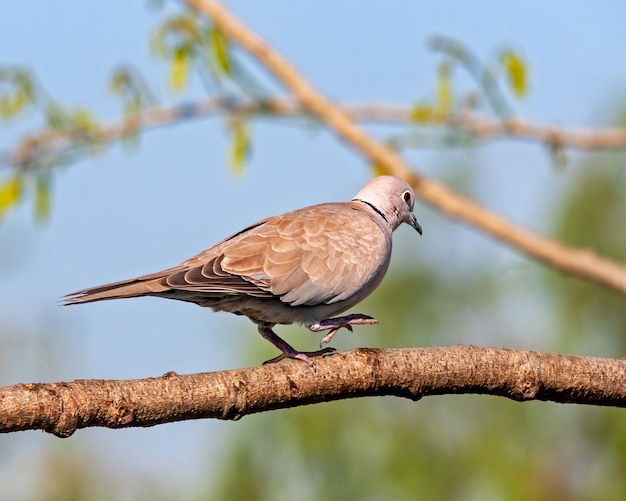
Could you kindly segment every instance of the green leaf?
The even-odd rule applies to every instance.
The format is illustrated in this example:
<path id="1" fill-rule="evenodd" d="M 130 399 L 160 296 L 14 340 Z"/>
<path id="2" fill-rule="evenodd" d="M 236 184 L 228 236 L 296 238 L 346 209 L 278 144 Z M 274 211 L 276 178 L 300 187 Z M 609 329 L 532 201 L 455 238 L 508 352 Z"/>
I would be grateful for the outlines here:
<path id="1" fill-rule="evenodd" d="M 175 16 L 165 20 L 156 30 L 151 40 L 151 48 L 154 53 L 161 57 L 170 58 L 179 48 L 185 48 L 190 51 L 201 42 L 200 30 L 197 18 L 191 15 L 186 15 Z"/>
<path id="2" fill-rule="evenodd" d="M 35 192 L 35 216 L 36 220 L 41 221 L 48 220 L 50 213 L 51 202 L 50 191 L 50 184 L 48 178 L 41 176 L 36 179 Z"/>
<path id="3" fill-rule="evenodd" d="M 451 80 L 451 66 L 449 62 L 445 61 L 440 64 L 438 71 L 436 85 L 436 99 L 437 111 L 441 114 L 446 114 L 451 111 L 453 103 L 453 96 Z"/>
<path id="4" fill-rule="evenodd" d="M 7 70 L 5 75 L 0 70 L 0 81 L 6 82 L 10 89 L 0 97 L 0 119 L 7 122 L 19 115 L 27 106 L 33 104 L 35 100 L 35 89 L 30 75 L 26 70 L 17 69 L 15 70 Z"/>
<path id="5" fill-rule="evenodd" d="M 509 85 L 514 95 L 519 98 L 524 97 L 528 91 L 528 73 L 526 64 L 520 55 L 511 50 L 501 52 L 500 59 L 502 65 L 505 70 Z"/>
<path id="6" fill-rule="evenodd" d="M 417 104 L 411 109 L 410 116 L 410 121 L 418 123 L 431 123 L 435 121 L 436 113 L 432 106 L 425 104 Z"/>
<path id="7" fill-rule="evenodd" d="M 111 93 L 120 97 L 123 107 L 125 113 L 128 114 L 136 112 L 148 105 L 154 105 L 157 101 L 139 72 L 128 66 L 120 66 L 113 72 L 109 81 L 109 89 Z"/>
<path id="8" fill-rule="evenodd" d="M 36 96 L 35 85 L 31 76 L 30 72 L 23 70 L 17 70 L 14 75 L 13 79 L 16 86 L 19 92 L 23 94 L 25 101 L 30 104 L 35 102 Z"/>
<path id="9" fill-rule="evenodd" d="M 98 121 L 94 115 L 89 111 L 83 108 L 78 108 L 70 114 L 69 118 L 72 123 L 74 127 L 82 131 L 90 133 L 95 131 L 99 127 Z"/>
<path id="10" fill-rule="evenodd" d="M 180 91 L 185 87 L 188 76 L 190 59 L 189 54 L 185 49 L 179 47 L 174 53 L 171 63 L 170 76 L 170 85 L 173 90 Z"/>
<path id="11" fill-rule="evenodd" d="M 372 162 L 370 166 L 371 171 L 373 176 L 375 177 L 389 174 L 389 172 L 387 168 L 379 163 L 376 162 Z"/>
<path id="12" fill-rule="evenodd" d="M 109 82 L 109 91 L 114 94 L 118 94 L 120 95 L 129 87 L 131 82 L 131 78 L 130 74 L 126 68 L 122 67 L 117 68 L 111 76 Z"/>
<path id="13" fill-rule="evenodd" d="M 4 95 L 0 97 L 0 117 L 4 121 L 8 121 L 15 116 L 15 107 L 13 97 L 12 95 Z"/>
<path id="14" fill-rule="evenodd" d="M 231 170 L 237 174 L 243 174 L 245 166 L 245 162 L 250 152 L 251 141 L 250 134 L 248 129 L 247 122 L 238 118 L 236 118 L 230 121 L 230 126 L 232 133 L 232 142 L 229 151 L 228 159 Z"/>
<path id="15" fill-rule="evenodd" d="M 0 184 L 0 218 L 20 200 L 22 188 L 22 180 L 18 177 L 12 177 Z"/>
<path id="16" fill-rule="evenodd" d="M 16 117 L 24 108 L 28 101 L 27 95 L 19 89 L 12 94 L 4 95 L 0 98 L 0 116 L 4 121 L 8 121 Z"/>
<path id="17" fill-rule="evenodd" d="M 212 50 L 219 69 L 226 75 L 231 76 L 232 74 L 232 67 L 229 49 L 229 43 L 227 39 L 219 29 L 215 27 L 213 27 L 210 32 L 210 38 Z"/>
<path id="18" fill-rule="evenodd" d="M 50 102 L 46 107 L 45 112 L 47 123 L 49 128 L 53 130 L 58 130 L 66 128 L 68 124 L 68 117 L 66 111 L 60 106 L 53 102 Z"/>
<path id="19" fill-rule="evenodd" d="M 150 47 L 150 51 L 156 56 L 160 57 L 164 57 L 167 53 L 166 44 L 165 37 L 166 39 L 166 34 L 162 26 L 159 29 L 155 30 L 152 36 L 151 36 L 149 45 Z"/>

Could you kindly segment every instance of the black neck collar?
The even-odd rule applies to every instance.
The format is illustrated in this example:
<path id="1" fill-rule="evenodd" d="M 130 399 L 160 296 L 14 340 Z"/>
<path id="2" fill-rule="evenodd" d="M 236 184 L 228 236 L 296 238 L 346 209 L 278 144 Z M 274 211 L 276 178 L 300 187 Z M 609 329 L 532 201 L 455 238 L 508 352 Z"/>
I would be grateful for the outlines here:
<path id="1" fill-rule="evenodd" d="M 383 212 L 382 212 L 376 207 L 371 203 L 361 199 L 354 199 L 351 201 L 356 201 L 361 202 L 369 206 L 370 207 L 378 214 L 388 223 L 388 221 L 386 217 Z"/>

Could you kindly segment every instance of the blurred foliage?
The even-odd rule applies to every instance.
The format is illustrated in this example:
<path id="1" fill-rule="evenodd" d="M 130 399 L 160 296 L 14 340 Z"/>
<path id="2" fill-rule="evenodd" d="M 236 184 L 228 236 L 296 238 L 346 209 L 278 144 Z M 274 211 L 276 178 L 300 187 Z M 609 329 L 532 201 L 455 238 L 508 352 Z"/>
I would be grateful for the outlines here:
<path id="1" fill-rule="evenodd" d="M 506 93 L 501 90 L 500 80 L 504 79 L 511 96 L 518 99 L 527 95 L 529 87 L 529 75 L 528 64 L 518 52 L 510 48 L 501 50 L 495 64 L 489 65 L 462 43 L 450 38 L 437 36 L 429 39 L 429 45 L 432 50 L 443 55 L 437 70 L 433 100 L 423 99 L 412 106 L 410 117 L 412 123 L 419 126 L 392 136 L 387 141 L 398 149 L 420 148 L 437 146 L 445 148 L 458 147 L 472 147 L 481 139 L 478 135 L 456 128 L 450 122 L 451 113 L 472 110 L 482 105 L 483 99 L 500 119 L 508 119 L 514 116 L 513 109 Z M 473 78 L 476 87 L 467 92 L 461 93 L 454 85 L 454 72 L 459 66 Z M 435 127 L 436 134 L 424 135 L 424 129 Z M 552 152 L 555 160 L 559 157 Z"/>
<path id="2" fill-rule="evenodd" d="M 620 262 L 626 262 L 626 173 L 624 165 L 626 159 L 624 154 L 612 153 L 586 161 L 581 167 L 576 182 L 565 198 L 557 213 L 556 235 L 559 240 L 576 247 L 587 248 Z M 566 278 L 550 281 L 557 307 L 569 334 L 570 347 L 574 349 L 581 344 L 598 356 L 609 356 L 626 352 L 626 297 L 604 288 L 597 287 L 584 281 Z M 594 332 L 597 339 L 589 340 L 589 332 Z"/>
<path id="3" fill-rule="evenodd" d="M 510 103 L 499 84 L 502 69 L 512 97 L 521 98 L 527 94 L 529 86 L 528 81 L 528 65 L 520 54 L 512 48 L 508 48 L 501 50 L 495 64 L 489 65 L 485 63 L 463 43 L 448 37 L 436 36 L 430 39 L 429 44 L 431 49 L 442 54 L 452 62 L 461 65 L 474 80 L 477 85 L 481 96 L 485 98 L 493 111 L 498 117 L 505 119 L 513 117 L 513 111 Z"/>
<path id="4" fill-rule="evenodd" d="M 436 108 L 438 112 L 445 114 L 449 113 L 453 107 L 453 93 L 451 77 L 452 70 L 450 62 L 444 60 L 440 65 L 437 73 L 436 94 Z"/>
<path id="5" fill-rule="evenodd" d="M 0 120 L 7 122 L 17 117 L 30 105 L 34 104 L 36 100 L 36 91 L 34 82 L 31 74 L 26 69 L 9 67 L 10 68 L 0 68 Z"/>
<path id="6" fill-rule="evenodd" d="M 35 184 L 34 197 L 35 205 L 34 210 L 35 218 L 40 221 L 44 221 L 49 217 L 51 208 L 50 189 L 50 181 L 49 176 L 40 175 L 36 177 Z"/>
<path id="7" fill-rule="evenodd" d="M 108 90 L 121 101 L 125 120 L 108 128 L 90 109 L 60 103 L 51 97 L 33 74 L 24 68 L 0 66 L 0 120 L 8 122 L 24 115 L 26 110 L 35 110 L 43 120 L 40 127 L 24 135 L 14 146 L 13 151 L 0 156 L 0 163 L 7 163 L 14 172 L 36 172 L 36 182 L 24 184 L 28 189 L 20 191 L 20 196 L 0 205 L 0 215 L 6 213 L 24 199 L 34 197 L 35 219 L 41 221 L 49 216 L 51 194 L 49 188 L 57 167 L 68 165 L 82 158 L 99 154 L 118 141 L 129 148 L 138 146 L 139 135 L 147 124 L 136 114 L 157 104 L 152 91 L 139 70 L 127 63 L 113 69 L 108 80 Z M 231 141 L 227 154 L 228 166 L 237 176 L 245 172 L 246 161 L 251 151 L 251 123 L 256 117 L 285 119 L 281 113 L 274 114 L 271 108 L 263 105 L 278 93 L 267 89 L 250 61 L 244 59 L 231 45 L 227 37 L 207 19 L 194 11 L 184 10 L 165 16 L 154 29 L 150 42 L 152 53 L 167 64 L 168 71 L 167 82 L 170 90 L 177 94 L 189 89 L 193 78 L 197 78 L 210 95 L 222 97 L 224 102 L 256 104 L 255 112 L 243 117 L 231 111 L 225 105 L 224 113 Z M 478 138 L 475 134 L 460 130 L 448 122 L 451 113 L 481 106 L 483 97 L 498 117 L 509 118 L 512 114 L 508 96 L 500 89 L 499 80 L 507 81 L 511 97 L 521 97 L 528 93 L 528 65 L 518 52 L 507 48 L 500 51 L 496 64 L 488 65 L 461 42 L 443 37 L 434 37 L 430 42 L 431 48 L 441 55 L 436 71 L 433 96 L 414 105 L 410 115 L 411 125 L 385 139 L 394 149 L 472 147 Z M 473 77 L 476 87 L 465 93 L 455 87 L 454 72 L 459 67 Z M 311 119 L 310 114 L 306 113 L 291 123 L 309 127 Z M 555 160 L 563 159 L 562 148 L 553 145 L 552 152 Z"/>
<path id="8" fill-rule="evenodd" d="M 247 122 L 242 117 L 234 117 L 228 122 L 232 135 L 232 139 L 228 157 L 229 164 L 231 171 L 239 175 L 243 174 L 245 167 L 245 163 L 251 151 L 251 136 Z"/>
<path id="9" fill-rule="evenodd" d="M 426 102 L 421 102 L 413 106 L 410 116 L 411 121 L 417 124 L 440 124 L 444 122 L 453 108 L 454 104 L 453 99 L 452 66 L 449 60 L 445 60 L 440 63 L 438 68 L 435 86 L 435 101 L 433 105 Z"/>
<path id="10" fill-rule="evenodd" d="M 214 57 L 209 60 L 214 60 L 219 71 L 221 73 L 225 75 L 233 75 L 229 44 L 229 41 L 217 27 L 212 27 L 210 31 L 210 47 Z"/>
<path id="11" fill-rule="evenodd" d="M 127 115 L 138 112 L 145 107 L 155 105 L 157 101 L 144 78 L 139 71 L 132 67 L 127 65 L 121 65 L 113 71 L 109 80 L 109 91 L 114 95 L 119 96 L 122 101 L 124 113 Z"/>
<path id="12" fill-rule="evenodd" d="M 521 55 L 512 50 L 508 49 L 503 51 L 500 55 L 500 61 L 505 70 L 506 77 L 513 95 L 518 98 L 521 98 L 527 95 L 528 91 L 528 75 L 526 62 L 522 59 Z"/>
<path id="13" fill-rule="evenodd" d="M 22 191 L 22 182 L 20 177 L 12 176 L 0 184 L 0 220 L 3 215 L 19 201 Z"/>
<path id="14" fill-rule="evenodd" d="M 220 31 L 203 17 L 190 12 L 166 18 L 156 29 L 152 38 L 151 44 L 154 54 L 170 63 L 170 75 L 169 79 L 170 87 L 175 91 L 181 91 L 187 84 L 191 66 L 199 70 L 201 76 L 208 70 L 213 81 L 208 87 L 212 88 L 223 79 L 233 77 L 233 64 L 230 52 L 229 42 Z M 208 79 L 203 81 L 208 84 Z"/>
<path id="15" fill-rule="evenodd" d="M 18 205 L 22 199 L 25 186 L 34 193 L 33 199 L 34 203 L 34 216 L 37 221 L 45 221 L 48 217 L 50 213 L 50 178 L 42 173 L 38 173 L 35 175 L 12 176 L 0 183 L 0 223 L 6 212 Z M 25 180 L 30 181 L 25 184 Z"/>

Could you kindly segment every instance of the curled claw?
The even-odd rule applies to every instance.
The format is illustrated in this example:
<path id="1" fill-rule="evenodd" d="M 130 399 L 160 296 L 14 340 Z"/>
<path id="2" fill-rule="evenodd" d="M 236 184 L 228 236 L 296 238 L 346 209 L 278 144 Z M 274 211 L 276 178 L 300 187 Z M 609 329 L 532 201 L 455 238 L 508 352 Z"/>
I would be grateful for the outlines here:
<path id="1" fill-rule="evenodd" d="M 329 333 L 325 336 L 322 339 L 320 343 L 320 348 L 323 348 L 323 345 L 329 343 L 334 336 L 341 328 L 345 328 L 349 330 L 351 332 L 353 332 L 353 328 L 350 324 L 346 324 L 336 328 L 331 329 Z"/>
<path id="2" fill-rule="evenodd" d="M 320 349 L 325 344 L 327 344 L 341 328 L 345 328 L 352 332 L 353 332 L 352 325 L 366 325 L 379 323 L 372 317 L 361 314 L 351 314 L 351 315 L 323 320 L 322 322 L 308 326 L 309 329 L 314 332 L 329 330 L 329 333 L 320 341 Z"/>
<path id="3" fill-rule="evenodd" d="M 306 362 L 316 372 L 316 366 L 312 359 L 314 357 L 326 355 L 335 352 L 336 348 L 328 347 L 316 351 L 308 352 L 301 352 L 295 349 L 285 341 L 273 332 L 271 324 L 259 324 L 259 331 L 263 337 L 269 341 L 281 351 L 280 355 L 264 362 L 264 365 L 267 364 L 275 363 L 287 358 L 299 360 Z"/>

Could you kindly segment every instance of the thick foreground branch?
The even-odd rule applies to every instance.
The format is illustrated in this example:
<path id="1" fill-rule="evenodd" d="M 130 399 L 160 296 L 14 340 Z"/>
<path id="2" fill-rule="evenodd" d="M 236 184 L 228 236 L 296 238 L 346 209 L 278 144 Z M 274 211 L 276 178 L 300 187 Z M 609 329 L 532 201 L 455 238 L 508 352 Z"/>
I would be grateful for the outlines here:
<path id="1" fill-rule="evenodd" d="M 23 384 L 0 388 L 0 432 L 40 429 L 62 437 L 70 437 L 77 429 L 96 426 L 113 428 L 153 426 L 164 423 L 192 419 L 211 418 L 236 420 L 248 414 L 321 402 L 367 396 L 392 395 L 416 400 L 429 395 L 474 393 L 502 396 L 518 401 L 533 400 L 626 407 L 626 361 L 461 345 L 453 347 L 414 349 L 359 349 L 326 357 L 318 361 L 316 373 L 308 365 L 298 361 L 227 371 L 189 375 L 166 374 L 161 377 L 136 380 L 77 380 L 69 383 Z"/>

